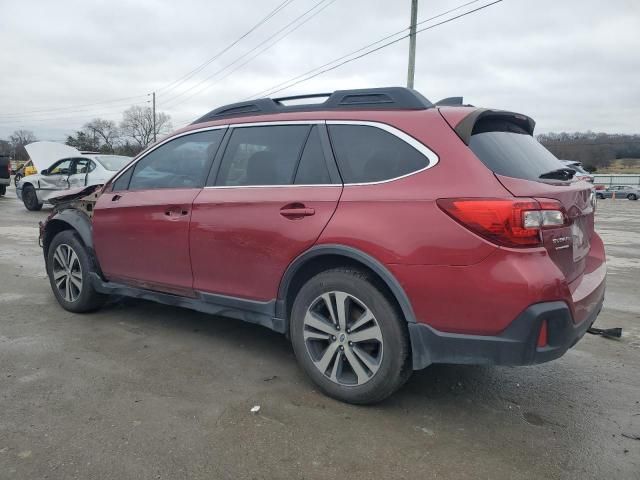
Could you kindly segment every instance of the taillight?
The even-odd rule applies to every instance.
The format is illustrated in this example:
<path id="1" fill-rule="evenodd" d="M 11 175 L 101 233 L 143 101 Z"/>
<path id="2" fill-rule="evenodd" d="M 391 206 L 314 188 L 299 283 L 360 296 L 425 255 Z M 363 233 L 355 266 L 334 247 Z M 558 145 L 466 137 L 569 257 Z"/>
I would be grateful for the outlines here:
<path id="1" fill-rule="evenodd" d="M 567 219 L 561 204 L 557 200 L 547 199 L 519 198 L 456 198 L 452 199 L 438 199 L 437 204 L 441 209 L 455 220 L 472 231 L 494 243 L 510 247 L 533 247 L 542 246 L 542 239 L 541 230 L 548 228 L 555 228 L 566 225 Z"/>

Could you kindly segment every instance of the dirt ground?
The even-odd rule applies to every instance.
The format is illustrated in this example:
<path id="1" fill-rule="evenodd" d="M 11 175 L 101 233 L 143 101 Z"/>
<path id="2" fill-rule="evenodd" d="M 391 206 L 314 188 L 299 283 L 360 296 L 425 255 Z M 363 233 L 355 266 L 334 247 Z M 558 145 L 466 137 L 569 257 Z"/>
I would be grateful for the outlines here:
<path id="1" fill-rule="evenodd" d="M 283 337 L 258 326 L 141 301 L 123 300 L 91 315 L 76 315 L 60 309 L 51 294 L 37 240 L 37 223 L 49 212 L 26 212 L 12 188 L 0 202 L 0 479 L 308 479 L 381 478 L 432 479 L 640 479 L 640 435 L 640 202 L 601 200 L 596 224 L 607 245 L 609 268 L 607 301 L 596 326 L 624 328 L 623 338 L 619 341 L 588 335 L 560 360 L 532 367 L 511 368 L 459 366 L 434 366 L 414 374 L 405 387 L 390 399 L 375 407 L 356 407 L 336 402 L 318 393 L 296 365 L 290 345 Z M 262 407 L 257 415 L 249 412 L 255 404 Z"/>

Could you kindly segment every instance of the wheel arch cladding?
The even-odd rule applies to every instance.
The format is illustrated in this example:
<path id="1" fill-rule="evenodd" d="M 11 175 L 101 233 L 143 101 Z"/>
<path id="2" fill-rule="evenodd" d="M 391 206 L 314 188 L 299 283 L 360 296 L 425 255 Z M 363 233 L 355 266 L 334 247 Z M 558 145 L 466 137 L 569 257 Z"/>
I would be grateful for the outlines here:
<path id="1" fill-rule="evenodd" d="M 80 237 L 85 245 L 89 250 L 90 254 L 95 260 L 95 256 L 93 251 L 92 228 L 90 219 L 82 213 L 76 210 L 64 210 L 58 213 L 48 221 L 46 225 L 42 243 L 44 256 L 47 257 L 50 243 L 57 234 L 65 230 L 74 230 Z"/>
<path id="2" fill-rule="evenodd" d="M 410 323 L 416 322 L 411 304 L 401 285 L 389 270 L 379 261 L 367 254 L 355 248 L 341 245 L 320 245 L 311 248 L 296 258 L 289 266 L 285 272 L 279 286 L 276 308 L 276 317 L 288 320 L 289 316 L 296 294 L 308 279 L 323 271 L 339 267 L 354 267 L 370 272 L 379 282 L 381 286 L 400 310 L 406 321 Z"/>

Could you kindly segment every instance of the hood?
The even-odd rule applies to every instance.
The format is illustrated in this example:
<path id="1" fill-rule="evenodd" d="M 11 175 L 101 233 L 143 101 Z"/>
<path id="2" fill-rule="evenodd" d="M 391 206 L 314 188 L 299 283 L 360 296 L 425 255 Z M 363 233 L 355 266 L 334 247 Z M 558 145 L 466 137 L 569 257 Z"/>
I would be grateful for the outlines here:
<path id="1" fill-rule="evenodd" d="M 37 171 L 40 172 L 49 167 L 58 160 L 70 157 L 81 156 L 80 152 L 73 147 L 61 143 L 45 141 L 41 141 L 26 145 L 25 148 Z"/>

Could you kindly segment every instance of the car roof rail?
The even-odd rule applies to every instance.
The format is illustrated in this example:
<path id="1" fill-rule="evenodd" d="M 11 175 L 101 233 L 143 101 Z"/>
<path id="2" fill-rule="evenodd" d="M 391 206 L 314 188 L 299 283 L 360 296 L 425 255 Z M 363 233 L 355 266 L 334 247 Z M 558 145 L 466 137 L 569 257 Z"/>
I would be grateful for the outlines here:
<path id="1" fill-rule="evenodd" d="M 191 125 L 226 118 L 278 113 L 335 110 L 424 110 L 434 106 L 428 99 L 415 90 L 402 87 L 388 87 L 364 89 L 340 90 L 329 93 L 320 93 L 274 98 L 264 98 L 226 105 L 215 109 L 194 121 Z M 326 101 L 313 103 L 296 103 L 300 100 L 322 98 L 326 97 Z M 287 102 L 296 102 L 288 106 Z"/>

